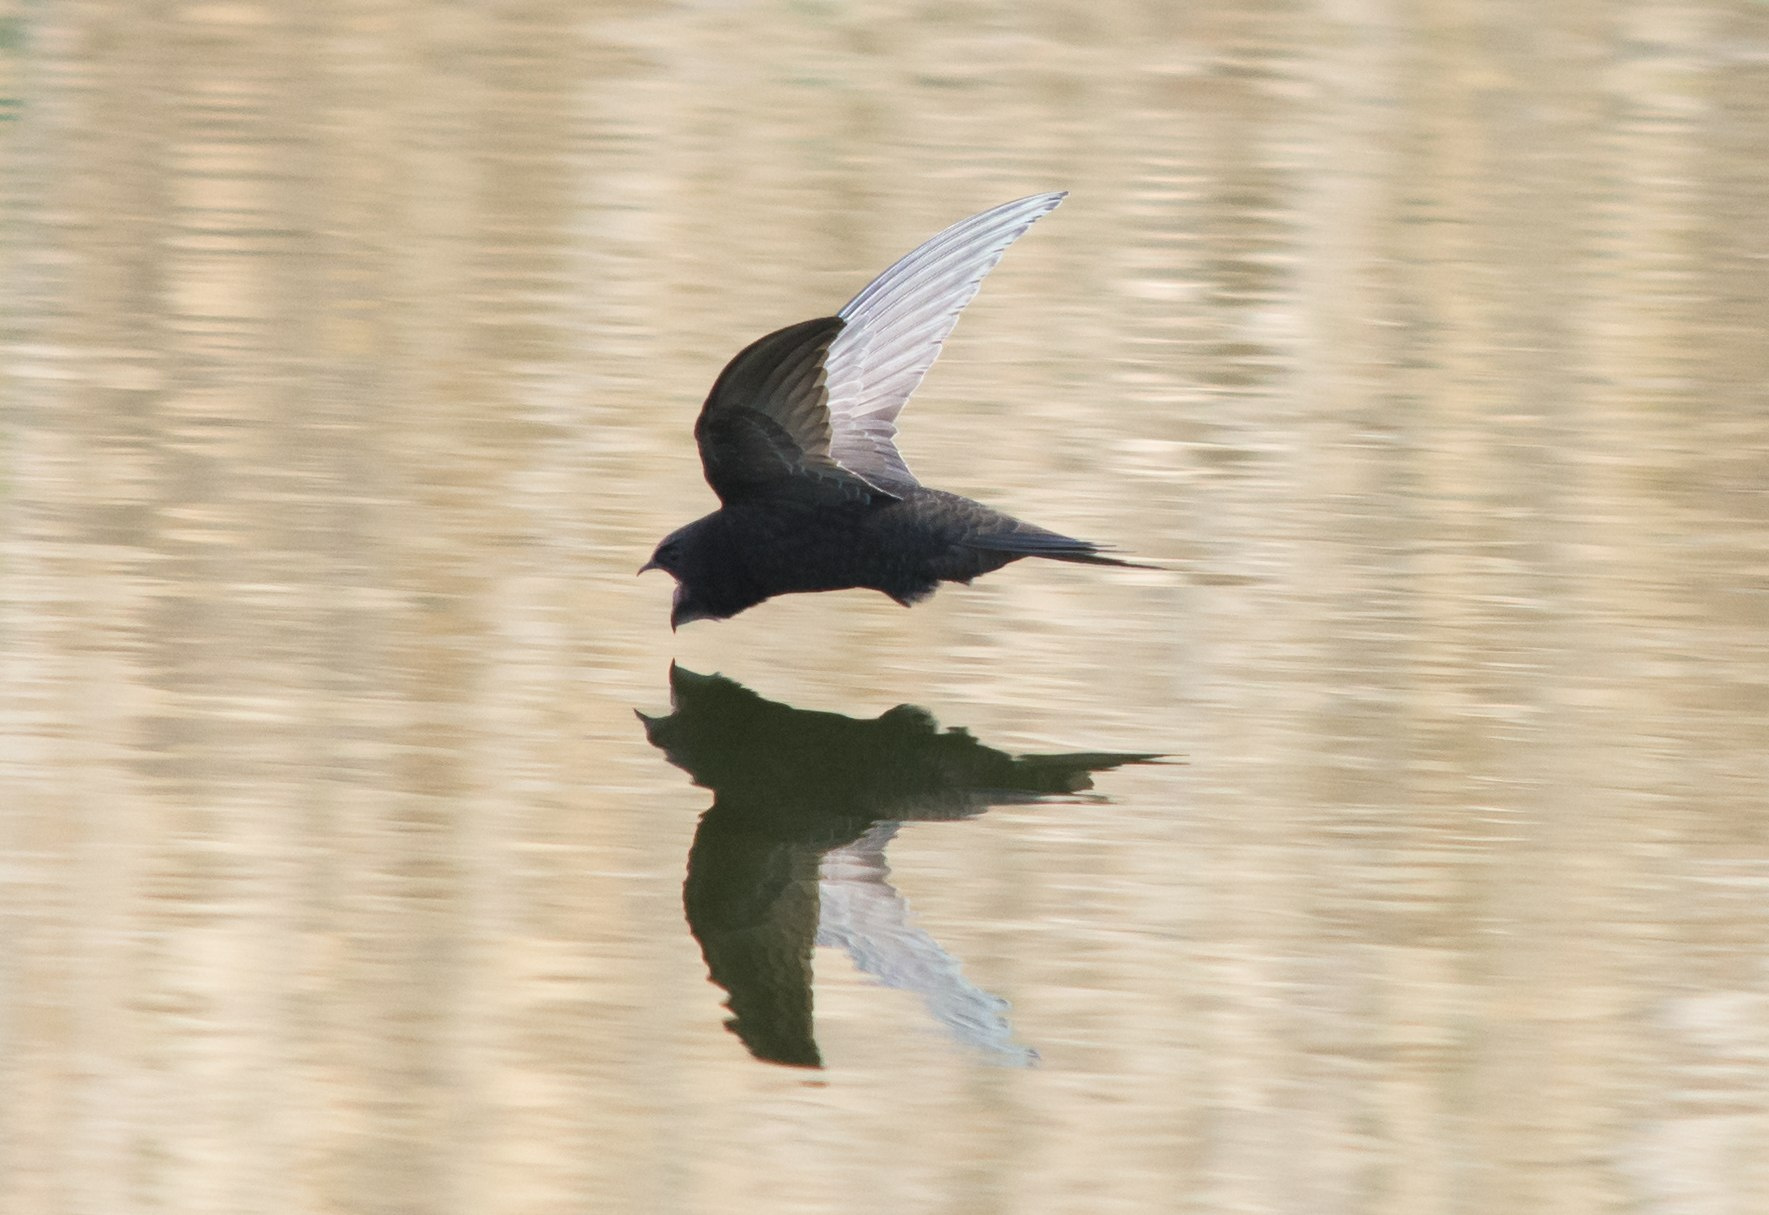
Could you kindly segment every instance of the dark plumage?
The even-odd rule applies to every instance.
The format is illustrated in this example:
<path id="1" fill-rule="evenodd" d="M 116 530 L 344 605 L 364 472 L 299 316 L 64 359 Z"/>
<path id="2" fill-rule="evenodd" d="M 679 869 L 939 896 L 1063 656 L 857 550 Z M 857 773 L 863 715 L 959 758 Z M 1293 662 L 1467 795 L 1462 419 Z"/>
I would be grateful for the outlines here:
<path id="1" fill-rule="evenodd" d="M 956 960 L 912 920 L 906 903 L 890 882 L 884 851 L 903 821 L 970 819 L 999 804 L 1073 800 L 1092 786 L 1092 773 L 1161 758 L 1147 753 L 1092 752 L 1014 756 L 981 743 L 961 728 L 941 730 L 925 709 L 903 704 L 871 720 L 800 709 L 767 699 L 725 677 L 702 675 L 671 665 L 671 714 L 642 718 L 648 739 L 715 798 L 699 824 L 689 854 L 683 899 L 689 928 L 701 946 L 712 980 L 729 992 L 730 1027 L 759 1059 L 802 1066 L 821 1066 L 812 1026 L 813 945 L 841 946 L 861 969 L 888 986 L 915 991 L 956 1037 L 1006 1062 L 1030 1062 L 1031 1053 L 1013 1042 L 1004 1002 L 967 982 Z"/>
<path id="2" fill-rule="evenodd" d="M 911 474 L 894 444 L 895 421 L 979 285 L 1014 240 L 1065 196 L 1055 192 L 1017 200 L 962 221 L 934 237 L 879 276 L 835 315 L 792 325 L 761 338 L 738 354 L 719 374 L 694 428 L 706 476 L 722 508 L 673 532 L 640 570 L 664 569 L 677 579 L 671 627 L 694 620 L 727 618 L 778 594 L 861 588 L 877 589 L 906 606 L 930 595 L 944 580 L 963 583 L 1027 556 L 1098 565 L 1136 565 L 1102 553 L 1100 546 L 1025 523 L 967 498 L 924 487 Z"/>

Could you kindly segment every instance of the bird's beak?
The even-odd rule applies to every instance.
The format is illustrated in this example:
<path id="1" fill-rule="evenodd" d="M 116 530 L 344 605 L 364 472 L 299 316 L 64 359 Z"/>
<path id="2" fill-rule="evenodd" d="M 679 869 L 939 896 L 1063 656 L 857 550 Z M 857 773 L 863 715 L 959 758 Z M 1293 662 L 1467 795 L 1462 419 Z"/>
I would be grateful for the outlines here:
<path id="1" fill-rule="evenodd" d="M 653 559 L 648 561 L 638 569 L 637 574 L 641 575 L 648 571 L 661 569 L 664 568 Z"/>

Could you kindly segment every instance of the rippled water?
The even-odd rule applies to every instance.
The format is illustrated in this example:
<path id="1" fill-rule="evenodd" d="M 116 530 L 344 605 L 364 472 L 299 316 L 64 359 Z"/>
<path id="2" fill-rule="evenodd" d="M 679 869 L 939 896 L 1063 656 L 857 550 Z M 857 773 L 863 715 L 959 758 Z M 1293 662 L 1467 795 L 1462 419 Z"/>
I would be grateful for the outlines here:
<path id="1" fill-rule="evenodd" d="M 876 4 L 149 5 L 0 5 L 7 245 L 0 696 L 0 1205 L 10 1212 L 754 1211 L 1743 1212 L 1769 1208 L 1769 816 L 1769 7 L 1758 3 Z M 865 592 L 792 598 L 671 635 L 666 580 L 632 575 L 661 534 L 710 508 L 688 430 L 711 377 L 737 347 L 774 326 L 828 312 L 902 252 L 953 219 L 1010 197 L 1065 186 L 1072 197 L 1008 254 L 904 419 L 903 449 L 923 480 L 1168 564 L 1168 574 L 1022 563 L 908 612 Z"/>

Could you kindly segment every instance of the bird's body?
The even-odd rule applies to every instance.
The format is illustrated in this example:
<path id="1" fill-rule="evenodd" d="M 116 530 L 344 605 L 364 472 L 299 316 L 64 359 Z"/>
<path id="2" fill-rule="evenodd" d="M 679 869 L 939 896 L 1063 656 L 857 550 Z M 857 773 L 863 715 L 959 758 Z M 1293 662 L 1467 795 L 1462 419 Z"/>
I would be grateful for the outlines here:
<path id="1" fill-rule="evenodd" d="M 1036 556 L 1079 563 L 1131 566 L 1093 544 L 1031 525 L 964 497 L 920 485 L 893 444 L 896 418 L 984 276 L 1017 236 L 1062 199 L 1061 193 L 1020 199 L 956 224 L 900 260 L 834 315 L 789 326 L 757 340 L 731 360 L 714 384 L 694 429 L 708 481 L 723 502 L 720 509 L 670 534 L 642 569 L 663 568 L 677 579 L 671 626 L 702 619 L 725 619 L 776 595 L 859 588 L 878 590 L 906 606 L 930 595 L 942 581 L 965 583 L 1023 557 Z"/>
<path id="2" fill-rule="evenodd" d="M 841 503 L 763 499 L 737 502 L 704 517 L 676 534 L 703 547 L 713 578 L 696 581 L 705 588 L 695 599 L 695 618 L 727 618 L 774 595 L 860 588 L 880 591 L 906 607 L 932 594 L 940 582 L 965 583 L 1029 554 L 1094 564 L 1125 564 L 1090 545 L 1033 526 L 960 495 L 915 486 L 901 498 Z"/>

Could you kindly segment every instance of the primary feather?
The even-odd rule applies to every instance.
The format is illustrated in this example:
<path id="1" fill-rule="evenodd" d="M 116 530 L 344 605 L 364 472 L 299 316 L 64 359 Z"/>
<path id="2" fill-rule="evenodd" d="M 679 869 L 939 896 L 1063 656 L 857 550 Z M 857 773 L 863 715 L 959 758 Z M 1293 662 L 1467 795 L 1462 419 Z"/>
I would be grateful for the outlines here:
<path id="1" fill-rule="evenodd" d="M 830 345 L 826 366 L 829 406 L 835 424 L 831 453 L 839 463 L 887 490 L 917 484 L 894 444 L 897 417 L 935 360 L 964 307 L 974 298 L 984 278 L 1019 236 L 1062 201 L 1067 192 L 1052 192 L 1015 200 L 954 224 L 896 262 L 852 298 L 837 314 L 846 324 Z"/>

